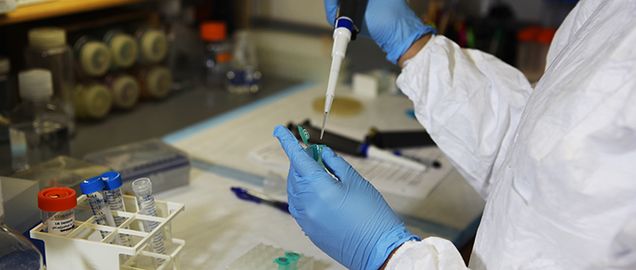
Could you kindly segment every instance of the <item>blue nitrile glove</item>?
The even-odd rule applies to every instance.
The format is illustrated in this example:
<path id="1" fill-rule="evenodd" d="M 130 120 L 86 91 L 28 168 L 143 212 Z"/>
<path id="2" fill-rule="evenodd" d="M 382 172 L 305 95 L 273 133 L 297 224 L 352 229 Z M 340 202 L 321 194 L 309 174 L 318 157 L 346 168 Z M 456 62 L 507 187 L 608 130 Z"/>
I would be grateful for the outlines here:
<path id="1" fill-rule="evenodd" d="M 323 147 L 322 160 L 325 165 L 339 180 L 335 179 L 307 154 L 289 130 L 279 125 L 274 132 L 291 162 L 287 185 L 289 208 L 291 214 L 311 241 L 331 257 L 350 269 L 371 269 L 376 270 L 381 267 L 392 251 L 405 242 L 419 238 L 406 230 L 403 223 L 387 204 L 380 193 L 366 180 L 359 175 L 345 160 L 338 156 L 328 147 Z"/>
<path id="2" fill-rule="evenodd" d="M 395 64 L 414 42 L 423 36 L 435 32 L 433 27 L 425 24 L 416 15 L 405 0 L 368 0 L 368 5 L 366 10 L 364 22 L 362 26 L 361 33 L 372 38 L 387 54 L 387 59 Z M 324 0 L 325 10 L 329 23 L 333 25 L 336 19 L 339 0 Z"/>

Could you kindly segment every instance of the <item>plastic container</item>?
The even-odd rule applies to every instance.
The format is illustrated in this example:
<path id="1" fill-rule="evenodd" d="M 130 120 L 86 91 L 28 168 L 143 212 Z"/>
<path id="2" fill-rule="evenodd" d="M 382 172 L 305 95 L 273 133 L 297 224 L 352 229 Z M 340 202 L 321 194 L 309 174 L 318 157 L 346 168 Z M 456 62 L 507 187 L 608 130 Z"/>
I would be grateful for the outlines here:
<path id="1" fill-rule="evenodd" d="M 86 78 L 99 77 L 105 75 L 110 68 L 112 58 L 110 49 L 105 43 L 91 38 L 87 36 L 82 36 L 76 40 L 73 46 L 74 55 L 76 60 L 76 67 L 79 75 Z"/>
<path id="2" fill-rule="evenodd" d="M 227 28 L 224 22 L 211 21 L 202 23 L 200 27 L 200 36 L 204 43 L 203 73 L 202 80 L 205 86 L 216 89 L 226 89 L 226 75 L 230 68 L 230 62 L 232 58 L 232 48 L 231 44 L 227 39 Z"/>
<path id="3" fill-rule="evenodd" d="M 18 232 L 4 223 L 4 208 L 2 204 L 3 200 L 2 187 L 0 184 L 0 269 L 23 270 L 43 269 L 43 265 L 42 256 L 32 243 Z"/>
<path id="4" fill-rule="evenodd" d="M 41 212 L 37 205 L 37 201 L 36 199 L 40 190 L 40 186 L 38 181 L 6 177 L 0 177 L 0 184 L 2 187 L 2 200 L 4 204 L 4 223 L 19 232 L 26 232 L 36 224 L 41 221 Z"/>
<path id="5" fill-rule="evenodd" d="M 122 190 L 121 188 L 123 184 L 119 173 L 114 171 L 104 173 L 99 177 L 104 183 L 104 188 L 103 192 L 105 200 L 112 213 L 113 212 L 118 211 L 125 212 L 125 206 L 123 198 Z M 122 216 L 114 215 L 113 217 L 116 226 L 121 226 L 126 220 L 126 218 Z M 131 246 L 130 241 L 130 237 L 124 235 L 120 235 L 120 243 L 125 246 Z"/>
<path id="6" fill-rule="evenodd" d="M 154 139 L 116 147 L 84 156 L 84 160 L 105 166 L 120 173 L 124 183 L 123 190 L 128 193 L 132 193 L 132 189 L 130 183 L 134 180 L 139 178 L 148 177 L 153 180 L 153 191 L 160 192 L 183 186 L 188 185 L 190 174 L 190 162 L 188 156 L 180 150 L 157 139 Z"/>
<path id="7" fill-rule="evenodd" d="M 244 30 L 236 33 L 235 36 L 234 46 L 230 68 L 226 75 L 228 80 L 227 86 L 230 93 L 239 94 L 254 93 L 259 92 L 262 75 L 258 68 L 258 61 L 255 47 L 253 41 L 251 40 L 249 32 Z"/>
<path id="8" fill-rule="evenodd" d="M 116 74 L 110 75 L 106 77 L 105 82 L 109 89 L 112 97 L 112 105 L 119 109 L 130 109 L 134 107 L 137 103 L 140 95 L 140 86 L 135 77 L 130 75 L 121 73 L 122 74 Z"/>
<path id="9" fill-rule="evenodd" d="M 76 159 L 66 156 L 59 156 L 54 158 L 30 167 L 28 170 L 20 171 L 12 175 L 13 178 L 35 180 L 39 182 L 39 187 L 45 187 L 62 186 L 72 188 L 78 192 L 80 191 L 79 186 L 83 180 L 103 173 L 109 171 L 109 168 L 82 160 Z M 29 225 L 32 227 L 33 223 Z"/>
<path id="10" fill-rule="evenodd" d="M 31 166 L 59 155 L 68 154 L 70 150 L 69 140 L 70 136 L 70 125 L 72 121 L 63 109 L 63 103 L 51 99 L 53 94 L 51 75 L 50 71 L 39 69 L 21 72 L 19 75 L 20 95 L 23 101 L 11 114 L 10 136 L 13 170 L 22 170 L 27 169 Z"/>
<path id="11" fill-rule="evenodd" d="M 161 66 L 154 66 L 147 68 L 143 69 L 138 72 L 137 76 L 140 86 L 140 90 L 141 97 L 145 98 L 156 99 L 160 99 L 164 98 L 168 96 L 172 88 L 173 79 L 170 71 L 168 68 Z"/>
<path id="12" fill-rule="evenodd" d="M 106 85 L 98 83 L 90 83 L 92 84 L 78 85 L 75 90 L 73 98 L 75 109 L 76 107 L 76 113 L 78 118 L 89 119 L 101 119 L 107 116 L 111 109 L 113 101 L 113 98 L 109 90 Z"/>
<path id="13" fill-rule="evenodd" d="M 110 30 L 104 35 L 103 40 L 106 44 L 111 52 L 112 58 L 112 62 L 111 69 L 125 69 L 129 68 L 133 66 L 137 60 L 139 56 L 139 47 L 136 41 L 132 35 L 127 34 L 120 30 Z"/>
<path id="14" fill-rule="evenodd" d="M 40 208 L 42 212 L 42 224 L 44 224 L 42 230 L 50 234 L 65 235 L 75 228 L 75 215 L 74 210 L 77 205 L 76 197 L 76 193 L 73 189 L 65 187 L 52 187 L 41 190 L 38 195 L 38 208 Z"/>
<path id="15" fill-rule="evenodd" d="M 171 224 L 175 217 L 184 210 L 183 204 L 161 201 L 156 201 L 156 206 L 165 214 L 158 217 L 150 217 L 137 212 L 136 199 L 132 196 L 124 196 L 126 212 L 116 211 L 116 215 L 125 217 L 126 221 L 119 227 L 106 226 L 95 224 L 94 216 L 89 217 L 85 220 L 79 219 L 75 221 L 76 227 L 71 232 L 62 236 L 49 233 L 45 231 L 46 226 L 42 223 L 30 230 L 31 238 L 43 240 L 46 256 L 46 264 L 47 270 L 86 269 L 100 270 L 164 269 L 179 269 L 179 257 L 186 241 L 179 239 L 169 238 L 170 245 L 165 255 L 152 252 L 149 246 L 153 233 L 144 232 L 141 224 L 145 221 L 153 221 L 159 223 L 154 233 L 170 230 Z M 124 246 L 116 241 L 118 235 L 127 235 L 132 239 L 131 246 Z M 83 195 L 76 199 L 78 207 L 86 207 L 87 197 Z M 102 238 L 98 231 L 108 231 L 107 238 Z M 155 264 L 158 260 L 160 264 Z"/>
<path id="16" fill-rule="evenodd" d="M 72 105 L 72 94 L 75 83 L 73 63 L 73 56 L 71 48 L 67 45 L 66 36 L 66 32 L 59 28 L 46 27 L 33 29 L 28 32 L 29 47 L 25 51 L 26 68 L 41 68 L 49 70 L 52 73 L 54 96 L 62 102 L 64 111 L 66 112 L 70 119 L 74 119 L 74 111 Z M 69 128 L 72 134 L 74 131 L 74 123 L 71 122 Z"/>
<path id="17" fill-rule="evenodd" d="M 151 28 L 143 28 L 138 31 L 136 35 L 139 48 L 140 52 L 139 57 L 141 63 L 145 65 L 152 65 L 157 64 L 163 61 L 166 57 L 168 50 L 168 41 L 166 35 L 162 30 Z"/>

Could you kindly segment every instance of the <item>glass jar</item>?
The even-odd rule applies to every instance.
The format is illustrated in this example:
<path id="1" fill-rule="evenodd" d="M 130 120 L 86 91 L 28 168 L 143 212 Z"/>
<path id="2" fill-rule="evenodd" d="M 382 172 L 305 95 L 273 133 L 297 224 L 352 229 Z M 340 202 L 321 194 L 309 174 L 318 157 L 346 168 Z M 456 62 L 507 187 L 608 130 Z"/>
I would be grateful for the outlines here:
<path id="1" fill-rule="evenodd" d="M 243 30 L 236 33 L 230 69 L 227 73 L 228 85 L 228 92 L 236 94 L 254 93 L 259 92 L 262 75 L 258 68 L 258 62 L 256 49 L 248 31 Z"/>
<path id="2" fill-rule="evenodd" d="M 212 21 L 201 24 L 200 29 L 200 34 L 201 38 L 204 42 L 204 51 L 203 62 L 202 81 L 204 85 L 210 88 L 225 90 L 226 88 L 226 75 L 229 70 L 230 65 L 232 48 L 231 43 L 227 39 L 227 35 L 226 24 L 223 22 L 216 22 Z"/>
<path id="3" fill-rule="evenodd" d="M 73 57 L 71 48 L 67 44 L 65 30 L 58 28 L 48 27 L 31 29 L 28 34 L 29 45 L 25 51 L 26 68 L 41 68 L 49 70 L 52 75 L 53 83 L 54 97 L 62 102 L 64 110 L 70 119 L 74 119 L 74 110 L 72 106 L 72 93 L 75 83 L 73 64 Z M 74 132 L 75 125 L 72 121 L 69 126 L 70 132 Z"/>
<path id="4" fill-rule="evenodd" d="M 43 269 L 43 263 L 42 256 L 32 243 L 18 232 L 14 230 L 4 223 L 4 209 L 2 203 L 2 189 L 0 184 L 0 269 L 22 270 Z"/>

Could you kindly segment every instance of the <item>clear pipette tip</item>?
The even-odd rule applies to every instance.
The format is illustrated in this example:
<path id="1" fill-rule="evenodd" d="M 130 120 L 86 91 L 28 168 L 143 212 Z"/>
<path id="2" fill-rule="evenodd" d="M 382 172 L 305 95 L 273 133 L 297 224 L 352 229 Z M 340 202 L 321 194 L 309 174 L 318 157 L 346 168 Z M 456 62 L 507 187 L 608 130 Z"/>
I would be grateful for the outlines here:
<path id="1" fill-rule="evenodd" d="M 326 123 L 328 114 L 328 112 L 325 112 L 323 117 L 322 128 L 321 126 L 320 140 L 322 140 L 324 133 Z"/>

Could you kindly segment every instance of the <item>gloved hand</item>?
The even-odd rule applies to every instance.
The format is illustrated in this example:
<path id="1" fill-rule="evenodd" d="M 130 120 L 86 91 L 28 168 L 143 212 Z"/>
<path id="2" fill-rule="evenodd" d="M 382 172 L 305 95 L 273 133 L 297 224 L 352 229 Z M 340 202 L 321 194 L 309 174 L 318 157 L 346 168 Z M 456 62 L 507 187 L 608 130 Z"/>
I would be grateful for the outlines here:
<path id="1" fill-rule="evenodd" d="M 395 64 L 399 59 L 408 49 L 412 44 L 424 35 L 435 32 L 433 27 L 425 24 L 420 20 L 409 6 L 406 0 L 368 0 L 368 5 L 366 10 L 364 22 L 361 28 L 361 34 L 371 37 L 387 54 L 387 59 Z M 329 23 L 333 25 L 337 16 L 339 0 L 324 0 L 325 9 Z"/>
<path id="2" fill-rule="evenodd" d="M 287 185 L 289 208 L 291 214 L 311 241 L 331 257 L 350 269 L 379 269 L 393 250 L 405 242 L 419 238 L 407 230 L 402 222 L 387 204 L 379 192 L 366 180 L 359 175 L 345 160 L 338 156 L 328 147 L 323 147 L 322 160 L 325 165 L 338 179 L 333 178 L 329 173 L 305 152 L 291 132 L 283 126 L 277 126 L 274 133 L 291 162 Z"/>

